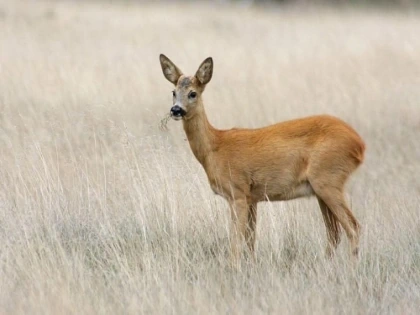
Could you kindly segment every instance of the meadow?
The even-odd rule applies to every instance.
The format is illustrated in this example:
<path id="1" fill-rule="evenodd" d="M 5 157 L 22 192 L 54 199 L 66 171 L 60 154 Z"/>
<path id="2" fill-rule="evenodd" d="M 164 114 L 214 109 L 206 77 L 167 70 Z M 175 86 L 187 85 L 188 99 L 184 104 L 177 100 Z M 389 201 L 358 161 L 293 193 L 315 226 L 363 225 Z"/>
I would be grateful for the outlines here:
<path id="1" fill-rule="evenodd" d="M 261 6 L 239 3 L 202 3 L 42 1 L 0 1 L 0 314 L 407 314 L 418 314 L 420 299 L 420 11 L 413 9 L 393 9 L 316 6 L 307 5 Z M 259 127 L 280 121 L 316 114 L 334 114 L 352 125 L 367 142 L 366 161 L 347 184 L 347 198 L 362 227 L 361 256 L 357 267 L 351 267 L 345 235 L 334 260 L 325 258 L 326 233 L 316 198 L 260 204 L 256 263 L 244 259 L 240 271 L 229 265 L 229 211 L 226 202 L 212 193 L 203 170 L 192 154 L 180 122 L 168 121 L 168 130 L 159 130 L 159 123 L 172 106 L 172 85 L 163 78 L 158 56 L 163 52 L 186 73 L 193 74 L 203 59 L 212 55 L 215 65 L 213 77 L 203 97 L 210 122 L 218 128 Z"/>

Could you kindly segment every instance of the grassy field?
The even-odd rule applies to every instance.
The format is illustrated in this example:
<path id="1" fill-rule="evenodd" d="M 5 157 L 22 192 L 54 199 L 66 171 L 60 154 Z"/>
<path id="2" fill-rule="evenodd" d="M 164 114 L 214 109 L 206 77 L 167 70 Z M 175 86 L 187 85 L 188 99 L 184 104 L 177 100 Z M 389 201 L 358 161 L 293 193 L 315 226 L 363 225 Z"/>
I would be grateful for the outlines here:
<path id="1" fill-rule="evenodd" d="M 243 314 L 417 314 L 420 302 L 420 12 L 298 6 L 257 8 L 240 4 L 108 4 L 76 2 L 0 1 L 0 314 Z M 345 238 L 332 262 L 324 258 L 326 234 L 316 199 L 305 199 L 281 203 L 267 203 L 260 205 L 256 264 L 244 261 L 241 271 L 229 268 L 228 207 L 224 200 L 212 194 L 203 170 L 192 155 L 180 123 L 170 120 L 167 131 L 158 130 L 159 122 L 170 109 L 172 87 L 162 75 L 158 57 L 163 52 L 187 73 L 193 73 L 204 58 L 212 55 L 215 63 L 214 76 L 205 93 L 205 104 L 210 121 L 218 128 L 257 127 L 306 115 L 326 113 L 341 117 L 356 129 L 367 142 L 366 161 L 348 183 L 348 200 L 362 226 L 361 259 L 355 270 L 350 267 L 347 242 Z"/>

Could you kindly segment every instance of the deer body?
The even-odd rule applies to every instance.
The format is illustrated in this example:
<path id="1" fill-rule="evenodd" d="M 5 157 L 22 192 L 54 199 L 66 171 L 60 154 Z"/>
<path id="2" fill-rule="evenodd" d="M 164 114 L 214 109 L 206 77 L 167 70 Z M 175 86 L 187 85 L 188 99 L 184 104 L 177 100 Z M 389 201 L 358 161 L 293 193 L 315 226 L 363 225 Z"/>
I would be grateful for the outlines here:
<path id="1" fill-rule="evenodd" d="M 328 115 L 310 117 L 288 121 L 257 129 L 242 129 L 218 130 L 209 123 L 203 105 L 201 95 L 205 86 L 211 79 L 213 64 L 211 58 L 205 59 L 194 77 L 184 76 L 178 68 L 165 56 L 161 55 L 160 60 L 165 77 L 177 87 L 174 93 L 174 105 L 170 111 L 175 119 L 181 119 L 192 151 L 205 170 L 211 187 L 215 193 L 224 197 L 230 203 L 232 222 L 232 253 L 235 259 L 239 257 L 242 240 L 245 239 L 251 251 L 254 250 L 257 215 L 257 203 L 261 201 L 280 201 L 315 195 L 318 200 L 327 230 L 328 241 L 327 254 L 332 255 L 340 240 L 340 225 L 344 228 L 349 239 L 352 253 L 357 257 L 359 237 L 359 225 L 346 203 L 343 195 L 345 182 L 353 171 L 362 163 L 365 147 L 363 140 L 352 128 L 340 119 Z"/>

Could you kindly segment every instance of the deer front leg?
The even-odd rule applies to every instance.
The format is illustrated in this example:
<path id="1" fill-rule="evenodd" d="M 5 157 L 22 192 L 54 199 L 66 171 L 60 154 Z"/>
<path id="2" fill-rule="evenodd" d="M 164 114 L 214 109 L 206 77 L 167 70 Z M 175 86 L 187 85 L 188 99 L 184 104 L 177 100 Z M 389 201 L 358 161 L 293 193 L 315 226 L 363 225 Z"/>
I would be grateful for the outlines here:
<path id="1" fill-rule="evenodd" d="M 253 259 L 255 259 L 255 245 L 256 235 L 257 213 L 257 203 L 252 203 L 248 206 L 249 208 L 248 217 L 246 230 L 245 234 L 246 242 L 250 251 L 250 253 Z"/>
<path id="2" fill-rule="evenodd" d="M 249 207 L 246 199 L 237 199 L 230 202 L 231 212 L 231 248 L 232 262 L 236 265 L 238 265 L 242 252 L 243 242 L 245 238 L 246 231 L 248 222 L 249 211 Z"/>

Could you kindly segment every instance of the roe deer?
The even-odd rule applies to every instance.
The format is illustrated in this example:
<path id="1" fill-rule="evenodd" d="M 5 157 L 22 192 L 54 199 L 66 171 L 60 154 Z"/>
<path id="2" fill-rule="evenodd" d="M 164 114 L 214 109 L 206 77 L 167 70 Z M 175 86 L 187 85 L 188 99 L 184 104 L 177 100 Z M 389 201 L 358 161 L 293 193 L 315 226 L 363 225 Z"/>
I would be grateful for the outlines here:
<path id="1" fill-rule="evenodd" d="M 245 240 L 253 256 L 256 236 L 257 212 L 257 203 L 261 201 L 280 201 L 316 195 L 327 231 L 328 242 L 326 252 L 328 256 L 332 255 L 340 241 L 341 227 L 345 230 L 353 257 L 357 258 L 359 242 L 360 226 L 344 199 L 344 186 L 351 173 L 363 162 L 365 147 L 364 142 L 354 129 L 340 119 L 328 115 L 315 116 L 283 122 L 257 129 L 244 129 L 218 130 L 209 123 L 203 105 L 202 95 L 207 83 L 211 80 L 213 71 L 213 58 L 205 59 L 193 77 L 184 75 L 170 59 L 161 54 L 160 61 L 164 77 L 176 86 L 173 92 L 173 105 L 170 112 L 173 119 L 181 120 L 192 151 L 205 170 L 211 187 L 215 193 L 224 197 L 230 204 L 232 221 L 231 242 L 233 258 L 236 262 L 241 254 L 241 246 Z"/>

